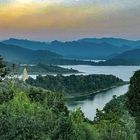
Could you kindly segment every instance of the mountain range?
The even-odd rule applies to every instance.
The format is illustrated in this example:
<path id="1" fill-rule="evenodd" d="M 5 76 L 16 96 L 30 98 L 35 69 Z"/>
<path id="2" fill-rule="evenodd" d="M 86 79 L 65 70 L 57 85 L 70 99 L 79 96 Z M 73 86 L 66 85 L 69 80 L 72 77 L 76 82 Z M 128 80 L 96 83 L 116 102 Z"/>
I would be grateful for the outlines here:
<path id="1" fill-rule="evenodd" d="M 55 40 L 56 41 L 48 42 L 43 42 L 18 39 L 11 38 L 2 42 L 5 44 L 16 45 L 21 47 L 30 49 L 35 50 L 48 50 L 57 53 L 61 55 L 65 58 L 84 59 L 109 59 L 119 54 L 128 50 L 137 49 L 135 48 L 140 48 L 140 41 L 135 41 L 122 39 L 114 38 L 103 38 L 99 39 L 93 38 L 87 38 L 75 41 L 63 42 Z"/>
<path id="2" fill-rule="evenodd" d="M 38 63 L 61 64 L 81 64 L 102 65 L 139 65 L 140 63 L 140 41 L 135 41 L 123 39 L 115 38 L 103 38 L 99 39 L 95 38 L 88 38 L 82 39 L 75 41 L 63 42 L 55 40 L 56 41 L 48 42 L 44 42 L 34 41 L 19 39 L 10 38 L 10 39 L 3 41 L 0 44 L 0 54 L 1 54 L 9 61 L 21 63 Z M 95 59 L 106 60 L 106 62 L 95 63 L 90 61 L 86 62 L 79 60 L 80 59 Z"/>

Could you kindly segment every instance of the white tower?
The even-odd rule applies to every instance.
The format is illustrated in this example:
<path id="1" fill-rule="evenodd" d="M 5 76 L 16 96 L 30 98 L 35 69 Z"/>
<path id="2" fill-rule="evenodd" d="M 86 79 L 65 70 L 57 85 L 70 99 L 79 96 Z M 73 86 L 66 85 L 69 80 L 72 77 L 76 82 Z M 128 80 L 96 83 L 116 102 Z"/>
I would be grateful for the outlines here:
<path id="1" fill-rule="evenodd" d="M 28 69 L 24 68 L 22 76 L 22 81 L 25 82 L 29 77 L 27 71 L 27 70 Z"/>

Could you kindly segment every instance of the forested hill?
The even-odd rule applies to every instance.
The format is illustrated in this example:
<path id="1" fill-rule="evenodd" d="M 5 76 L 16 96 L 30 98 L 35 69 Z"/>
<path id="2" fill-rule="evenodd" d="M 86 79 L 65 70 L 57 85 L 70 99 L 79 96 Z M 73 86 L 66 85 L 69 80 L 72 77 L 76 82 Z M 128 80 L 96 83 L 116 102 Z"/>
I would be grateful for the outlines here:
<path id="1" fill-rule="evenodd" d="M 16 65 L 15 67 L 15 71 L 16 69 L 17 73 L 22 74 L 25 67 L 26 67 L 27 70 L 29 75 L 42 75 L 46 74 L 44 75 L 49 74 L 66 74 L 75 73 L 79 73 L 79 71 L 72 69 L 63 68 L 58 66 L 52 65 L 47 65 L 39 63 L 40 64 L 34 65 Z"/>
<path id="2" fill-rule="evenodd" d="M 113 59 L 110 59 L 105 62 L 102 62 L 99 64 L 104 65 L 140 65 L 140 49 L 135 49 L 133 50 L 127 51 L 118 55 L 117 56 L 112 58 Z"/>
<path id="3" fill-rule="evenodd" d="M 37 79 L 36 79 L 29 78 L 26 82 L 33 86 L 40 87 L 51 90 L 52 91 L 63 93 L 65 96 L 66 97 L 70 98 L 74 98 L 78 97 L 87 96 L 91 94 L 93 95 L 94 93 L 107 89 L 114 87 L 112 86 L 117 86 L 121 84 L 124 84 L 124 82 L 120 79 L 112 75 L 90 75 L 86 76 L 80 75 L 74 76 L 76 75 L 66 76 L 59 75 L 55 76 L 48 75 L 46 76 L 38 76 Z"/>
<path id="4" fill-rule="evenodd" d="M 41 62 L 45 63 L 49 63 L 53 60 L 62 59 L 62 56 L 52 52 L 45 50 L 32 50 L 24 48 L 17 46 L 12 45 L 8 45 L 1 43 L 0 44 L 0 53 L 5 60 L 9 62 L 16 63 L 25 63 L 29 64 L 36 63 L 41 63 Z"/>

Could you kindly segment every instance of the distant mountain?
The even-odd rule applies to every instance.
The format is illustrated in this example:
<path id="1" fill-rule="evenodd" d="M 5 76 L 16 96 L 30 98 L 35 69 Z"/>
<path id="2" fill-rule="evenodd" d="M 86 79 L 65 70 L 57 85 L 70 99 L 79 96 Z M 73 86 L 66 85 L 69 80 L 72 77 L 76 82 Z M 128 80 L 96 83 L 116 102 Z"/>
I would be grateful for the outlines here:
<path id="1" fill-rule="evenodd" d="M 108 43 L 104 42 L 99 44 L 95 43 L 85 42 L 74 41 L 70 42 L 64 42 L 54 41 L 52 42 L 51 42 L 48 48 L 48 50 L 50 50 L 54 52 L 56 52 L 62 55 L 66 58 L 70 58 L 85 59 L 106 59 L 112 55 L 118 53 L 122 52 L 127 50 L 129 48 L 124 48 L 112 45 Z"/>
<path id="2" fill-rule="evenodd" d="M 13 63 L 25 63 L 29 64 L 34 63 L 55 64 L 59 65 L 74 64 L 98 65 L 140 65 L 140 48 L 139 46 L 133 47 L 137 49 L 133 49 L 128 46 L 118 47 L 105 42 L 99 44 L 87 42 L 80 42 L 76 41 L 70 42 L 64 42 L 54 41 L 49 44 L 46 43 L 46 48 L 49 50 L 34 50 L 21 47 L 14 45 L 9 45 L 2 43 L 0 43 L 0 53 L 4 58 L 7 61 Z M 108 58 L 107 61 L 103 62 L 96 63 L 89 61 L 84 61 L 73 59 L 64 59 L 64 57 L 63 56 L 67 57 L 82 58 L 97 58 L 99 59 Z M 38 49 L 41 42 L 38 42 Z M 18 41 L 22 43 L 22 40 Z M 55 53 L 53 52 L 58 52 L 59 54 Z M 64 56 L 59 55 L 60 54 L 64 54 L 62 55 Z M 36 42 L 31 43 L 32 44 Z"/>
<path id="3" fill-rule="evenodd" d="M 56 40 L 52 42 L 49 43 L 41 42 L 18 39 L 15 39 L 11 38 L 11 39 L 3 41 L 3 43 L 8 44 L 15 45 L 30 49 L 35 50 L 48 50 L 59 54 L 66 58 L 83 59 L 110 59 L 117 55 L 117 54 L 130 50 L 138 48 L 140 48 L 140 41 L 135 41 L 122 39 L 114 38 L 103 38 L 99 39 L 93 38 L 87 38 L 75 41 L 67 42 L 61 42 Z"/>
<path id="4" fill-rule="evenodd" d="M 17 39 L 11 38 L 2 42 L 5 44 L 10 45 L 14 45 L 29 49 L 36 50 L 46 50 L 46 45 L 48 44 L 44 42 L 34 41 L 27 40 L 21 39 Z"/>
<path id="5" fill-rule="evenodd" d="M 77 41 L 81 42 L 85 42 L 96 43 L 101 43 L 105 42 L 116 46 L 121 46 L 119 47 L 124 46 L 128 46 L 135 47 L 140 46 L 140 40 L 136 41 L 123 39 L 119 38 L 85 38 Z"/>
<path id="6" fill-rule="evenodd" d="M 8 45 L 1 43 L 0 44 L 0 55 L 2 55 L 6 61 L 14 63 L 42 63 L 40 62 L 45 63 L 49 63 L 54 60 L 57 59 L 55 60 L 59 59 L 62 59 L 62 56 L 52 52 L 45 50 L 32 50 L 24 48 L 17 46 L 12 45 Z"/>
<path id="7" fill-rule="evenodd" d="M 118 55 L 113 58 L 108 60 L 105 62 L 104 62 L 100 64 L 107 65 L 140 65 L 140 49 L 135 49 L 133 50 L 127 51 Z"/>

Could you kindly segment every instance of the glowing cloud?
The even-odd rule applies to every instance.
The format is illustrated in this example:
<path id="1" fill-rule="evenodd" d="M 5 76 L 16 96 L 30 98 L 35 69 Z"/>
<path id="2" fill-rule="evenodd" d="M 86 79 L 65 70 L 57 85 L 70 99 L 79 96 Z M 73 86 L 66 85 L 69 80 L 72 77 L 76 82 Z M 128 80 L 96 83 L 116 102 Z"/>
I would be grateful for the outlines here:
<path id="1" fill-rule="evenodd" d="M 122 0 L 124 1 L 118 0 L 67 0 L 69 1 L 63 0 L 0 0 L 0 36 L 1 38 L 13 36 L 16 37 L 26 37 L 27 35 L 31 38 L 37 38 L 39 39 L 47 37 L 50 38 L 56 37 L 60 38 L 65 39 L 64 36 L 70 39 L 75 37 L 88 36 L 111 36 L 115 35 L 119 36 L 123 35 L 125 37 L 130 37 L 132 36 L 136 37 L 140 35 L 139 30 L 140 21 L 138 18 L 140 15 L 140 0 Z"/>

